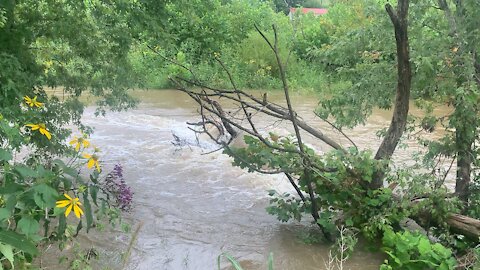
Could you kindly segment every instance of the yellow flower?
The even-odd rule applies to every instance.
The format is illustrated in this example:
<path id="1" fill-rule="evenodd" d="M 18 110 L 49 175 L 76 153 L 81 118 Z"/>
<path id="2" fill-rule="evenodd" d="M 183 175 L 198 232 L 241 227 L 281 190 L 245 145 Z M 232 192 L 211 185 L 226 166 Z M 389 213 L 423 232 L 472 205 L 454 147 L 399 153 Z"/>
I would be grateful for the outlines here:
<path id="1" fill-rule="evenodd" d="M 35 106 L 39 108 L 44 105 L 43 104 L 43 103 L 36 101 L 37 97 L 36 95 L 33 99 L 28 96 L 25 96 L 24 99 L 27 105 L 29 105 L 31 107 Z"/>
<path id="2" fill-rule="evenodd" d="M 83 157 L 87 159 L 88 159 L 87 166 L 90 170 L 94 165 L 99 173 L 100 171 L 100 167 L 98 159 L 99 159 L 97 155 L 93 154 L 94 155 L 86 154 L 84 152 Z"/>
<path id="3" fill-rule="evenodd" d="M 67 218 L 73 208 L 75 216 L 78 218 L 80 218 L 84 213 L 83 211 L 79 206 L 83 205 L 79 202 L 79 199 L 77 198 L 72 199 L 69 195 L 65 194 L 63 195 L 68 199 L 66 200 L 60 200 L 56 202 L 56 207 L 60 208 L 67 207 L 66 212 L 65 210 L 65 215 Z"/>
<path id="4" fill-rule="evenodd" d="M 70 141 L 70 145 L 74 145 L 75 143 L 75 150 L 78 151 L 79 151 L 80 147 L 83 145 L 84 148 L 88 148 L 90 144 L 90 142 L 84 138 L 77 138 L 76 136 Z"/>
<path id="5" fill-rule="evenodd" d="M 45 135 L 49 140 L 51 139 L 51 135 L 49 131 L 46 128 L 45 124 L 41 123 L 37 124 L 28 124 L 24 126 L 29 127 L 30 127 L 32 131 L 37 130 L 43 135 Z"/>

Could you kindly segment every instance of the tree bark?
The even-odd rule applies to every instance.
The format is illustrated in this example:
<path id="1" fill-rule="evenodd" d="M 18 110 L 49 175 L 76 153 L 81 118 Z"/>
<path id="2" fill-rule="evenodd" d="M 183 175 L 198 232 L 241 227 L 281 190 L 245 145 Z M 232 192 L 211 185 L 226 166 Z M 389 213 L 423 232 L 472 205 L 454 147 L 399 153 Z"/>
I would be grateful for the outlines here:
<path id="1" fill-rule="evenodd" d="M 397 74 L 398 78 L 395 102 L 393 114 L 391 122 L 386 134 L 375 156 L 376 160 L 390 159 L 393 154 L 406 126 L 409 107 L 409 103 L 411 84 L 411 68 L 409 55 L 408 28 L 408 16 L 409 0 L 399 0 L 397 6 L 396 11 L 394 11 L 392 6 L 387 3 L 385 7 L 394 27 L 397 52 Z M 384 174 L 386 168 L 381 169 L 376 172 L 370 186 L 373 190 L 382 187 Z"/>
<path id="2" fill-rule="evenodd" d="M 463 137 L 468 136 L 465 131 L 467 131 L 465 127 L 459 127 L 456 131 L 456 145 L 460 148 L 457 154 L 457 167 L 455 189 L 455 194 L 463 201 L 467 201 L 469 194 L 469 187 L 471 179 L 471 172 L 472 156 L 471 149 L 473 142 L 470 141 L 466 142 L 464 141 Z"/>
<path id="3" fill-rule="evenodd" d="M 464 112 L 465 102 L 463 94 L 457 96 L 455 102 L 455 113 L 458 113 L 457 118 L 463 120 L 455 123 L 455 142 L 457 149 L 457 165 L 456 178 L 455 193 L 462 201 L 467 201 L 469 194 L 469 187 L 471 180 L 472 166 L 474 154 L 472 150 L 475 140 L 475 136 L 471 134 L 475 133 L 475 117 L 474 113 Z M 440 9 L 444 11 L 446 17 L 449 22 L 451 30 L 451 35 L 454 37 L 457 49 L 465 46 L 465 38 L 461 36 L 461 31 L 458 30 L 461 25 L 465 15 L 465 11 L 463 6 L 462 1 L 455 1 L 456 10 L 455 15 L 451 10 L 446 0 L 438 0 Z M 480 73 L 480 65 L 477 60 L 477 54 L 474 49 L 470 51 L 473 58 L 473 62 L 475 73 L 474 80 L 480 88 L 480 80 L 478 76 Z M 467 76 L 458 71 L 456 72 L 457 80 L 457 86 L 459 87 L 467 80 Z M 463 63 L 462 59 L 458 60 Z"/>
<path id="4" fill-rule="evenodd" d="M 447 220 L 448 225 L 450 226 L 452 230 L 456 232 L 464 235 L 470 238 L 479 240 L 480 236 L 480 220 L 475 219 L 467 216 L 456 214 L 450 214 L 450 215 Z"/>

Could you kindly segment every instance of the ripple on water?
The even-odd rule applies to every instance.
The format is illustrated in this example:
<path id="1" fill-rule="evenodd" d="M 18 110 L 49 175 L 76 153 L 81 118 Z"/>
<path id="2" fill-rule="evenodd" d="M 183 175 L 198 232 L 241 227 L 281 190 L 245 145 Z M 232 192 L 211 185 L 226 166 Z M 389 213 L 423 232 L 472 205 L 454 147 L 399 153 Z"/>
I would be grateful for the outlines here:
<path id="1" fill-rule="evenodd" d="M 216 258 L 223 251 L 229 252 L 241 261 L 246 269 L 266 269 L 264 265 L 269 252 L 274 251 L 276 270 L 322 269 L 323 259 L 328 253 L 327 245 L 308 245 L 299 241 L 296 232 L 304 228 L 308 221 L 299 225 L 281 223 L 264 211 L 269 199 L 266 190 L 277 189 L 281 192 L 293 192 L 284 176 L 250 174 L 231 166 L 231 159 L 218 152 L 210 155 L 201 155 L 217 148 L 212 142 L 201 141 L 198 146 L 195 134 L 188 129 L 185 122 L 198 120 L 191 102 L 186 98 L 179 98 L 179 92 L 160 91 L 155 92 L 138 92 L 139 98 L 146 98 L 139 108 L 125 112 L 108 113 L 104 118 L 92 117 L 93 108 L 87 109 L 84 118 L 85 123 L 94 127 L 95 132 L 90 140 L 101 148 L 107 172 L 116 163 L 124 164 L 126 180 L 134 190 L 134 209 L 128 217 L 135 228 L 139 223 L 143 224 L 129 261 L 129 269 L 201 269 L 209 270 L 216 269 Z M 99 243 L 106 252 L 113 250 L 119 254 L 125 251 L 129 243 L 125 236 L 115 239 L 107 234 L 90 234 L 82 241 Z M 371 254 L 363 252 L 352 260 L 351 269 L 365 270 L 378 268 L 381 258 L 376 257 L 368 258 Z M 179 148 L 172 144 L 174 133 L 191 147 Z M 307 104 L 298 111 L 312 111 L 315 104 Z M 115 256 L 105 257 L 105 262 L 116 260 Z"/>

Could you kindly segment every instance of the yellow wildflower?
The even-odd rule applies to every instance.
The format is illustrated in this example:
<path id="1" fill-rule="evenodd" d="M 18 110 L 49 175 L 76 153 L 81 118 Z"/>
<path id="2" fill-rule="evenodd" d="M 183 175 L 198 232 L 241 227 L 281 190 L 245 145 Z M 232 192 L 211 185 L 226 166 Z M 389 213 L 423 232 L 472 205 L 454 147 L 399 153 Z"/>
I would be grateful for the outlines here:
<path id="1" fill-rule="evenodd" d="M 43 103 L 36 101 L 37 97 L 36 95 L 33 99 L 28 96 L 25 96 L 24 99 L 27 105 L 29 105 L 31 107 L 35 106 L 39 108 L 44 105 L 43 104 Z"/>
<path id="2" fill-rule="evenodd" d="M 88 148 L 90 144 L 90 142 L 84 138 L 80 137 L 81 138 L 77 138 L 76 136 L 70 141 L 70 145 L 74 145 L 75 143 L 75 150 L 78 151 L 79 151 L 81 146 L 83 145 L 84 148 Z"/>
<path id="3" fill-rule="evenodd" d="M 63 195 L 68 199 L 66 200 L 60 200 L 56 202 L 56 207 L 60 208 L 67 207 L 66 212 L 65 210 L 65 215 L 67 218 L 73 208 L 74 213 L 77 218 L 80 218 L 84 213 L 83 211 L 79 206 L 83 205 L 79 202 L 79 199 L 77 198 L 72 199 L 69 195 L 65 194 Z"/>
<path id="4" fill-rule="evenodd" d="M 24 126 L 29 127 L 30 127 L 32 131 L 37 130 L 43 135 L 45 135 L 49 140 L 51 139 L 51 135 L 49 131 L 46 128 L 45 124 L 41 123 L 37 124 L 28 124 Z"/>
<path id="5" fill-rule="evenodd" d="M 94 154 L 92 155 L 84 153 L 83 156 L 84 158 L 88 159 L 87 166 L 90 170 L 94 165 L 99 173 L 100 171 L 100 165 L 98 159 L 99 159 L 97 155 Z"/>

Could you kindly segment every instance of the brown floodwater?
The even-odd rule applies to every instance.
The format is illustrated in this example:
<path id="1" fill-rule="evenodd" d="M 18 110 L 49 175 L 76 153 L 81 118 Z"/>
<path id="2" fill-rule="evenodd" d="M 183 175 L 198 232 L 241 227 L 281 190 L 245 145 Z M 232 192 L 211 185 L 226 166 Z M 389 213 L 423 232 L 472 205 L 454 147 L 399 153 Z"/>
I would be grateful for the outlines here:
<path id="1" fill-rule="evenodd" d="M 316 229 L 310 225 L 311 219 L 307 216 L 304 222 L 282 223 L 265 212 L 269 199 L 267 190 L 275 189 L 281 192 L 292 192 L 287 179 L 281 175 L 263 175 L 250 173 L 231 166 L 231 160 L 220 152 L 204 155 L 217 147 L 207 139 L 198 142 L 193 132 L 188 129 L 186 122 L 198 120 L 195 103 L 186 95 L 174 90 L 133 91 L 133 93 L 141 102 L 137 108 L 124 112 L 110 112 L 104 117 L 93 117 L 94 107 L 87 108 L 83 119 L 85 124 L 94 127 L 95 132 L 91 138 L 91 142 L 102 149 L 102 161 L 107 172 L 116 163 L 122 164 L 127 181 L 134 189 L 134 209 L 126 216 L 133 229 L 142 224 L 130 255 L 126 269 L 191 269 L 210 270 L 217 269 L 217 256 L 223 252 L 227 252 L 239 260 L 246 269 L 266 269 L 267 256 L 273 251 L 275 270 L 297 270 L 324 269 L 330 246 L 326 244 L 309 244 L 302 241 L 308 233 Z M 81 237 L 84 246 L 97 246 L 100 253 L 100 260 L 94 269 L 121 269 L 122 254 L 127 250 L 131 235 L 117 231 L 108 234 L 92 233 Z M 376 149 L 381 142 L 374 133 L 389 124 L 391 115 L 390 111 L 376 110 L 365 125 L 346 131 L 361 149 Z M 296 110 L 305 120 L 346 145 L 349 141 L 313 115 L 318 99 L 313 95 L 293 95 Z M 378 269 L 384 258 L 381 254 L 369 252 L 365 244 L 359 244 L 355 253 L 343 269 L 361 270 Z M 286 134 L 289 130 L 285 123 L 274 123 L 264 116 L 257 115 L 255 119 L 264 130 Z M 398 151 L 394 159 L 401 163 L 410 163 L 414 152 L 422 148 L 412 141 L 405 141 L 411 148 Z M 308 143 L 320 151 L 326 151 L 330 148 L 305 135 Z M 174 134 L 191 145 L 180 148 L 172 144 Z M 271 92 L 268 98 L 282 104 L 282 92 Z M 228 264 L 223 258 L 222 269 L 227 269 Z M 438 113 L 446 112 L 447 108 L 440 108 Z M 44 269 L 60 269 L 55 266 Z"/>

